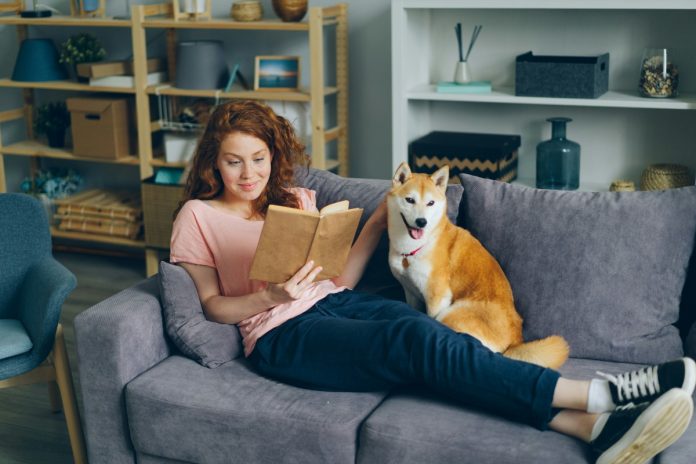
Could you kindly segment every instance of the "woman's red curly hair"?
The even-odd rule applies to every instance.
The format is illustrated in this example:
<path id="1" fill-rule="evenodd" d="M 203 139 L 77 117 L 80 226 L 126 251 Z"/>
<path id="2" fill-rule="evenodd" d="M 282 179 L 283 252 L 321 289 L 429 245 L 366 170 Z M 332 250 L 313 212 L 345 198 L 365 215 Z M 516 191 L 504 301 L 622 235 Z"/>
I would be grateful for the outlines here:
<path id="1" fill-rule="evenodd" d="M 283 117 L 278 115 L 265 103 L 251 101 L 231 101 L 217 106 L 207 123 L 206 128 L 198 144 L 187 179 L 183 197 L 174 214 L 175 218 L 185 202 L 192 199 L 215 199 L 224 192 L 224 185 L 216 164 L 222 142 L 231 133 L 239 132 L 253 136 L 263 141 L 268 147 L 272 156 L 270 177 L 267 186 L 259 197 L 254 201 L 253 208 L 254 213 L 265 217 L 269 204 L 293 207 L 299 207 L 299 203 L 295 195 L 287 189 L 293 186 L 295 165 L 308 165 L 308 157 L 305 152 L 305 147 L 299 140 L 290 122 Z"/>

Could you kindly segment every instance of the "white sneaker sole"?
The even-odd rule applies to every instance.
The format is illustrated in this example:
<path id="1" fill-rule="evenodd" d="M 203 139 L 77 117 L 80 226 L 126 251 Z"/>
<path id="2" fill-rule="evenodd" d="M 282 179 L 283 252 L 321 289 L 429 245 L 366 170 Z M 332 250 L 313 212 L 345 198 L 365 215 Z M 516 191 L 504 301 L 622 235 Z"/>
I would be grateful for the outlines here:
<path id="1" fill-rule="evenodd" d="M 617 443 L 603 453 L 595 463 L 599 464 L 643 464 L 675 442 L 684 432 L 689 425 L 693 412 L 693 402 L 690 394 L 680 388 L 674 388 L 662 395 L 654 402 L 638 417 L 633 425 Z"/>
<path id="2" fill-rule="evenodd" d="M 686 391 L 689 395 L 693 394 L 696 383 L 696 363 L 693 359 L 688 357 L 683 358 L 684 363 L 685 375 L 683 384 L 682 389 Z"/>

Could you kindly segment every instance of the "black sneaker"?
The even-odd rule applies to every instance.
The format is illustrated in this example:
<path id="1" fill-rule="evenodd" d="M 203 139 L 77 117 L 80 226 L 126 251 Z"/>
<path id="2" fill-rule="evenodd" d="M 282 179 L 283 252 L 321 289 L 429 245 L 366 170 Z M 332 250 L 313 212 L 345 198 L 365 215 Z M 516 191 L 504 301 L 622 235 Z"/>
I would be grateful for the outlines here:
<path id="1" fill-rule="evenodd" d="M 599 435 L 590 444 L 595 452 L 599 454 L 596 464 L 643 464 L 675 442 L 687 430 L 693 411 L 693 402 L 690 394 L 680 388 L 675 388 L 668 391 L 651 403 L 644 403 L 638 406 L 625 406 L 612 412 Z"/>
<path id="2" fill-rule="evenodd" d="M 696 363 L 691 358 L 685 357 L 680 359 L 661 364 L 646 367 L 614 376 L 609 374 L 597 372 L 608 380 L 612 398 L 617 407 L 629 405 L 637 405 L 647 402 L 652 402 L 665 392 L 675 388 L 679 388 L 685 391 L 690 395 L 693 393 L 696 382 Z"/>

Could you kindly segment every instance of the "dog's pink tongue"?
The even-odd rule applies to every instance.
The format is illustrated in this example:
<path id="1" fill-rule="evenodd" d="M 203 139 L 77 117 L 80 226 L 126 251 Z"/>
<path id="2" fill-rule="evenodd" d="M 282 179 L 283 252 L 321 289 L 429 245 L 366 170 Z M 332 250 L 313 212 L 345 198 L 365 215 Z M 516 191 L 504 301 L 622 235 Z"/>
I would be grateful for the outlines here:
<path id="1" fill-rule="evenodd" d="M 408 231 L 410 236 L 415 240 L 417 240 L 421 238 L 423 234 L 423 229 L 415 228 L 410 228 L 409 226 Z"/>

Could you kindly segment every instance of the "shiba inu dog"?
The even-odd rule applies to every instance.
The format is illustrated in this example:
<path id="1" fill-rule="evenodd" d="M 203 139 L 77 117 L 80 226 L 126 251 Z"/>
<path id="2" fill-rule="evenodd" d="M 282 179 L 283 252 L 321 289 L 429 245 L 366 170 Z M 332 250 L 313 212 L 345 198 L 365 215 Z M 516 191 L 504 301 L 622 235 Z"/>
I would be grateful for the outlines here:
<path id="1" fill-rule="evenodd" d="M 558 369 L 566 360 L 570 351 L 567 342 L 557 335 L 525 343 L 522 334 L 522 319 L 515 309 L 511 287 L 499 264 L 480 242 L 465 229 L 455 226 L 446 215 L 447 204 L 445 193 L 449 177 L 449 169 L 445 166 L 433 174 L 413 174 L 406 163 L 402 163 L 395 172 L 392 188 L 387 196 L 388 218 L 388 233 L 390 242 L 389 261 L 391 271 L 404 288 L 408 303 L 417 309 L 425 309 L 428 315 L 457 331 L 472 335 L 490 349 L 511 358 Z"/>

